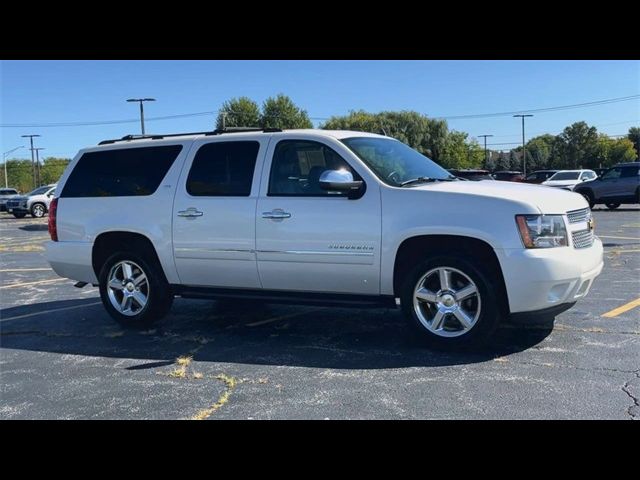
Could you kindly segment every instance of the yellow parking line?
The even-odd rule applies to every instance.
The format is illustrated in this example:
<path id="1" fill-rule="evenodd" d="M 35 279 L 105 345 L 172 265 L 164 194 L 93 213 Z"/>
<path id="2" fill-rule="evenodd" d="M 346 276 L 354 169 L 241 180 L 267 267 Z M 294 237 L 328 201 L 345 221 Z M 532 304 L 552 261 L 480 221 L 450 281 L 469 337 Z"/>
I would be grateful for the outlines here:
<path id="1" fill-rule="evenodd" d="M 87 304 L 80 305 L 76 305 L 72 306 L 46 310 L 22 315 L 3 319 L 3 321 L 16 320 L 34 316 L 44 314 L 80 308 L 92 306 L 101 304 L 103 302 L 96 302 Z"/>
<path id="2" fill-rule="evenodd" d="M 640 238 L 632 237 L 626 237 L 614 236 L 602 235 L 598 234 L 597 236 L 603 238 L 619 239 L 626 240 L 636 240 L 640 241 Z"/>
<path id="3" fill-rule="evenodd" d="M 0 286 L 0 289 L 5 289 L 19 287 L 24 286 L 28 286 L 37 284 L 50 283 L 63 281 L 67 281 L 69 279 L 63 278 L 59 278 L 55 279 L 45 280 L 39 281 L 22 283 L 6 285 L 4 286 Z"/>
<path id="4" fill-rule="evenodd" d="M 634 308 L 640 306 L 640 298 L 632 301 L 628 303 L 610 311 L 602 315 L 602 317 L 613 318 Z"/>
<path id="5" fill-rule="evenodd" d="M 53 269 L 49 268 L 27 268 L 23 269 L 0 269 L 0 272 L 14 272 L 33 271 L 50 271 Z"/>

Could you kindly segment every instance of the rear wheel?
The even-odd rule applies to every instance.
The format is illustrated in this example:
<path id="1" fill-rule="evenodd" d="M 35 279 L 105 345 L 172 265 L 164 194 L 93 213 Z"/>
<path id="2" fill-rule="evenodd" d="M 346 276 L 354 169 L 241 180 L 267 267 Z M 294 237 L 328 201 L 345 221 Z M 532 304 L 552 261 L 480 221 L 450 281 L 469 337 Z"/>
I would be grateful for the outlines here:
<path id="1" fill-rule="evenodd" d="M 41 218 L 44 216 L 46 212 L 46 208 L 44 204 L 40 203 L 35 203 L 31 208 L 31 213 L 32 217 L 37 218 Z"/>
<path id="2" fill-rule="evenodd" d="M 611 210 L 617 209 L 620 205 L 620 203 L 605 203 L 606 207 Z"/>
<path id="3" fill-rule="evenodd" d="M 480 344 L 487 340 L 499 324 L 500 319 L 499 300 L 496 296 L 498 289 L 491 273 L 484 270 L 483 266 L 466 258 L 446 255 L 426 260 L 416 266 L 404 281 L 401 292 L 401 303 L 404 314 L 409 323 L 422 337 L 429 346 L 444 349 L 458 349 Z"/>
<path id="4" fill-rule="evenodd" d="M 173 295 L 159 265 L 153 260 L 134 252 L 119 252 L 107 259 L 102 268 L 99 277 L 100 293 L 102 302 L 109 314 L 124 327 L 145 327 L 165 316 L 173 303 Z"/>
<path id="5" fill-rule="evenodd" d="M 13 216 L 18 219 L 24 218 L 26 215 L 26 213 L 22 212 L 13 212 Z"/>

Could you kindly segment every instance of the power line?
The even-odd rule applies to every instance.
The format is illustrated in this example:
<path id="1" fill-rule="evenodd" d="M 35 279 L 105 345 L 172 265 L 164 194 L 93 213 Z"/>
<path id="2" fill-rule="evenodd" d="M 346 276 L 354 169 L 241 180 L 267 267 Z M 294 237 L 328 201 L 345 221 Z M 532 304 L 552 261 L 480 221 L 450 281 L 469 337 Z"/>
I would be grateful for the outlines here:
<path id="1" fill-rule="evenodd" d="M 588 107 L 607 104 L 634 100 L 640 98 L 640 94 L 569 105 L 526 110 L 519 110 L 508 112 L 500 112 L 477 114 L 446 116 L 432 116 L 429 118 L 447 120 L 460 119 L 483 118 L 502 116 L 510 116 L 514 114 L 549 112 L 553 111 Z M 120 120 L 82 121 L 74 122 L 33 123 L 25 124 L 0 124 L 0 128 L 33 128 L 66 127 L 93 126 L 134 123 L 138 123 L 140 119 L 122 119 Z M 214 111 L 208 111 L 152 117 L 146 118 L 146 121 L 168 120 L 182 118 L 215 115 L 221 112 L 219 109 Z M 327 120 L 332 117 L 308 117 L 312 120 Z M 224 111 L 230 114 L 243 114 L 243 112 Z"/>

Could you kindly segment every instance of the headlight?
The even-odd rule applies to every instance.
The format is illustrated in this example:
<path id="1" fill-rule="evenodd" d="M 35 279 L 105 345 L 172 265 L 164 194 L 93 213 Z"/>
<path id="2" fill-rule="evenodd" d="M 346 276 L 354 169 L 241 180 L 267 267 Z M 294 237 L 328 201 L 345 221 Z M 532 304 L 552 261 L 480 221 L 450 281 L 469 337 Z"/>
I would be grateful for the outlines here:
<path id="1" fill-rule="evenodd" d="M 523 243 L 526 248 L 546 248 L 566 246 L 568 245 L 567 233 L 564 220 L 562 215 L 516 215 L 516 221 Z"/>

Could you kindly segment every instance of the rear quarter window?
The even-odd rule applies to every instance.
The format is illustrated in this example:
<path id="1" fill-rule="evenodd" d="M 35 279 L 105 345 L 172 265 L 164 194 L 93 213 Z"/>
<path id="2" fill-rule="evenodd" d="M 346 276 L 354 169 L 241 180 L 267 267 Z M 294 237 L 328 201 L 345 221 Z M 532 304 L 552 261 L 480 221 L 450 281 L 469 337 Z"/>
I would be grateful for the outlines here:
<path id="1" fill-rule="evenodd" d="M 181 145 L 142 147 L 88 152 L 82 155 L 69 177 L 59 197 L 102 197 L 143 196 L 153 194 L 182 149 Z"/>

